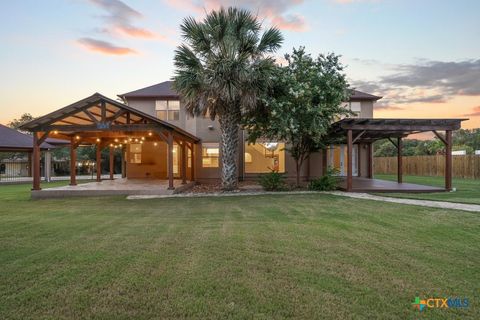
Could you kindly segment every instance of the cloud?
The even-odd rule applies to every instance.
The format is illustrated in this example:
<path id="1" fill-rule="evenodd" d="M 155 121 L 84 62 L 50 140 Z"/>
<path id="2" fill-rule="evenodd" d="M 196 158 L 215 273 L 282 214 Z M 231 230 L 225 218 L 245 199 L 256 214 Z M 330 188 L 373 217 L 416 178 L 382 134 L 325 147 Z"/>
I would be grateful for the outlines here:
<path id="1" fill-rule="evenodd" d="M 475 106 L 477 107 L 472 108 L 472 113 L 466 114 L 463 116 L 478 117 L 476 116 L 480 117 L 480 106 Z"/>
<path id="2" fill-rule="evenodd" d="M 426 61 L 418 64 L 398 65 L 392 67 L 393 71 L 391 74 L 381 77 L 376 81 L 353 81 L 352 84 L 361 90 L 384 96 L 384 100 L 387 105 L 393 105 L 415 103 L 442 103 L 446 102 L 455 96 L 473 96 L 480 95 L 480 59 L 478 60 L 468 60 L 456 62 Z"/>
<path id="3" fill-rule="evenodd" d="M 103 30 L 106 32 L 126 35 L 131 37 L 140 38 L 154 38 L 156 35 L 152 32 L 146 29 L 134 26 L 132 21 L 144 17 L 141 13 L 135 10 L 120 0 L 91 0 L 89 1 L 106 11 L 107 15 L 101 17 L 106 21 L 107 25 Z"/>
<path id="4" fill-rule="evenodd" d="M 303 0 L 218 0 L 188 0 L 184 1 L 172 0 L 163 0 L 170 6 L 183 11 L 193 12 L 198 15 L 202 15 L 209 11 L 222 7 L 234 6 L 250 10 L 271 23 L 280 29 L 299 32 L 308 30 L 307 24 L 303 16 L 295 13 L 288 13 L 291 8 L 303 3 Z"/>
<path id="5" fill-rule="evenodd" d="M 91 51 L 109 55 L 123 55 L 134 54 L 138 53 L 134 50 L 126 47 L 122 47 L 116 46 L 111 43 L 104 41 L 99 40 L 90 38 L 81 38 L 76 41 L 82 46 Z"/>
<path id="6" fill-rule="evenodd" d="M 377 110 L 404 110 L 404 108 L 393 105 L 383 104 L 385 103 L 379 102 L 375 104 L 374 105 L 374 109 Z"/>
<path id="7" fill-rule="evenodd" d="M 334 0 L 335 3 L 341 4 L 345 4 L 362 3 L 372 3 L 382 1 L 380 0 Z"/>

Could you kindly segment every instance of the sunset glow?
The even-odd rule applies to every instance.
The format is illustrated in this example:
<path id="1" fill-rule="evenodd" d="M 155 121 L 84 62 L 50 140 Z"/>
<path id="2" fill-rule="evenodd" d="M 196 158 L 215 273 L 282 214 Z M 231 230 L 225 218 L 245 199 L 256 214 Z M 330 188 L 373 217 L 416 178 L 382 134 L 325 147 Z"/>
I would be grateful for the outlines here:
<path id="1" fill-rule="evenodd" d="M 333 52 L 341 55 L 352 88 L 382 96 L 374 113 L 375 117 L 390 118 L 470 118 L 462 124 L 464 128 L 480 128 L 480 21 L 478 17 L 480 2 L 474 1 L 327 0 L 319 1 L 285 0 L 277 1 L 227 0 L 188 0 L 184 1 L 162 0 L 148 1 L 110 0 L 44 1 L 27 0 L 6 2 L 0 14 L 3 27 L 0 32 L 0 66 L 3 74 L 1 86 L 0 123 L 4 124 L 26 112 L 40 116 L 97 92 L 115 98 L 117 94 L 168 80 L 173 76 L 173 57 L 175 48 L 181 41 L 179 25 L 188 14 L 200 19 L 209 10 L 232 5 L 250 9 L 261 18 L 265 27 L 275 25 L 283 32 L 285 39 L 284 45 L 276 57 L 278 62 L 284 61 L 283 54 L 290 52 L 293 47 L 305 46 L 307 51 L 315 54 Z"/>

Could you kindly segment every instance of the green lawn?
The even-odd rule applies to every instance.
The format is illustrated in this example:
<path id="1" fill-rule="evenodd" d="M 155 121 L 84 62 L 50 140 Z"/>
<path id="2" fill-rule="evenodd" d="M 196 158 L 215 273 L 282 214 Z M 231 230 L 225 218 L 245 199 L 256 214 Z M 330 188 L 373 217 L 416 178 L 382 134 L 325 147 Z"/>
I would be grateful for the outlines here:
<path id="1" fill-rule="evenodd" d="M 453 187 L 457 189 L 456 191 L 452 192 L 428 193 L 391 193 L 387 194 L 383 193 L 382 195 L 386 195 L 394 197 L 417 199 L 434 200 L 454 202 L 476 204 L 480 204 L 480 180 L 476 179 L 465 179 L 457 178 L 453 180 Z M 404 176 L 404 182 L 435 186 L 444 187 L 445 183 L 444 177 L 413 176 Z M 397 177 L 396 175 L 384 175 L 376 174 L 375 178 L 380 179 L 396 181 Z"/>
<path id="2" fill-rule="evenodd" d="M 129 201 L 119 197 L 63 199 L 28 201 L 29 186 L 0 186 L 0 319 L 7 319 L 149 319 L 153 318 L 242 319 L 280 319 L 284 318 L 327 319 L 480 319 L 480 214 L 357 200 L 329 195 L 288 195 L 245 197 L 164 199 Z M 410 305 L 416 297 L 467 297 L 471 306 L 466 309 L 429 309 L 421 313 Z"/>

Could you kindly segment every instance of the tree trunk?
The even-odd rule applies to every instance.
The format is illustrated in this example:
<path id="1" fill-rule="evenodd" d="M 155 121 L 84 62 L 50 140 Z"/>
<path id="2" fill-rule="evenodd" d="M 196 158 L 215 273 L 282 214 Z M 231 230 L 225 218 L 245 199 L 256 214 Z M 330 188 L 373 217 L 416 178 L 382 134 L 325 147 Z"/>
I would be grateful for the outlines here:
<path id="1" fill-rule="evenodd" d="M 234 190 L 238 188 L 238 166 L 237 168 L 238 151 L 239 133 L 238 135 L 240 117 L 239 113 L 232 112 L 221 116 L 219 118 L 221 133 L 221 158 L 222 166 L 221 177 L 223 190 L 228 191 Z"/>
<path id="2" fill-rule="evenodd" d="M 296 186 L 299 187 L 300 187 L 300 163 L 299 159 L 297 159 L 295 160 L 296 164 Z"/>

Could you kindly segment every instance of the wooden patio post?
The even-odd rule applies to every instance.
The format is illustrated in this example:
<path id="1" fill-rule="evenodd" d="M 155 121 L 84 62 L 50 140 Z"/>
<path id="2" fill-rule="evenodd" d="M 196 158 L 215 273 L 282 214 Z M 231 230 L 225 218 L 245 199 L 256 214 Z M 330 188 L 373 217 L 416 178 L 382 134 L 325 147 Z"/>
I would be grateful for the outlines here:
<path id="1" fill-rule="evenodd" d="M 41 190 L 40 185 L 40 146 L 38 142 L 38 132 L 34 132 L 33 135 L 33 183 L 32 190 Z"/>
<path id="2" fill-rule="evenodd" d="M 110 180 L 113 180 L 114 178 L 114 147 L 112 146 L 110 146 L 109 151 L 109 166 Z"/>
<path id="3" fill-rule="evenodd" d="M 403 183 L 403 142 L 401 137 L 398 137 L 397 140 L 397 182 L 399 183 Z"/>
<path id="4" fill-rule="evenodd" d="M 368 177 L 369 179 L 373 179 L 373 143 L 368 143 L 367 147 L 368 157 Z"/>
<path id="5" fill-rule="evenodd" d="M 96 180 L 97 182 L 101 182 L 101 170 L 102 172 L 101 163 L 101 155 L 102 147 L 100 142 L 96 144 Z"/>
<path id="6" fill-rule="evenodd" d="M 186 184 L 187 170 L 187 146 L 185 141 L 183 141 L 182 144 L 182 153 L 181 151 L 182 157 L 182 184 Z"/>
<path id="7" fill-rule="evenodd" d="M 76 171 L 77 151 L 77 147 L 76 145 L 74 136 L 71 137 L 70 148 L 70 184 L 71 186 L 75 186 L 77 185 L 76 180 Z"/>
<path id="8" fill-rule="evenodd" d="M 447 129 L 446 134 L 446 145 L 445 152 L 446 150 L 445 159 L 445 188 L 448 192 L 452 190 L 452 131 Z"/>
<path id="9" fill-rule="evenodd" d="M 361 144 L 357 144 L 357 176 L 360 177 L 362 176 L 361 163 L 361 157 L 362 151 Z"/>
<path id="10" fill-rule="evenodd" d="M 32 173 L 32 168 L 33 164 L 32 155 L 33 151 L 28 153 L 28 177 L 32 177 L 33 171 Z"/>
<path id="11" fill-rule="evenodd" d="M 353 188 L 352 184 L 353 168 L 352 163 L 353 143 L 352 131 L 350 128 L 347 132 L 347 183 L 346 190 L 347 192 L 351 192 Z"/>
<path id="12" fill-rule="evenodd" d="M 167 145 L 168 145 L 167 166 L 167 171 L 169 183 L 169 187 L 168 188 L 169 190 L 173 190 L 174 188 L 173 165 L 173 144 L 174 142 L 173 137 L 173 133 L 169 132 L 168 136 L 168 140 Z"/>
<path id="13" fill-rule="evenodd" d="M 321 176 L 326 175 L 328 166 L 327 165 L 328 161 L 327 156 L 327 148 L 326 148 L 321 151 L 322 153 L 322 172 Z"/>
<path id="14" fill-rule="evenodd" d="M 193 143 L 190 144 L 191 150 L 191 181 L 195 181 L 195 156 L 194 158 L 195 150 L 195 144 Z"/>

